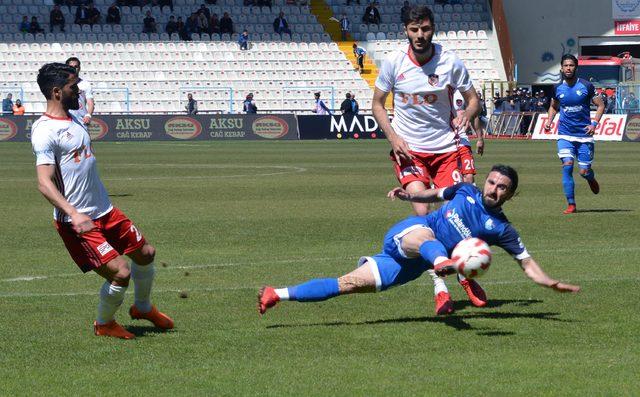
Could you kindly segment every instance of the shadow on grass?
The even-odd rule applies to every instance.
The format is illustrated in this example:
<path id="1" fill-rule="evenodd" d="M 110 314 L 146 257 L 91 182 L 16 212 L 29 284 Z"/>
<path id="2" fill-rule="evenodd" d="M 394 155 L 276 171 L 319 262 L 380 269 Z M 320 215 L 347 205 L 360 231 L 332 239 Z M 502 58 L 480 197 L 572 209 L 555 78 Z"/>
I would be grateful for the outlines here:
<path id="1" fill-rule="evenodd" d="M 482 327 L 474 327 L 466 321 L 476 319 L 493 319 L 497 320 L 510 319 L 532 319 L 559 322 L 572 322 L 571 320 L 567 320 L 556 318 L 560 313 L 545 312 L 525 313 L 503 312 L 484 312 L 457 315 L 441 316 L 404 317 L 388 319 L 370 320 L 358 322 L 339 321 L 319 323 L 303 324 L 277 324 L 266 327 L 275 329 L 280 328 L 313 327 L 322 326 L 346 326 L 411 323 L 441 323 L 460 331 L 467 330 L 472 330 L 477 331 L 477 334 L 483 336 L 506 336 L 515 335 L 515 333 L 510 331 L 502 331 L 490 328 Z M 543 302 L 539 300 L 494 300 L 489 302 L 487 308 L 499 307 L 506 304 L 513 304 L 521 306 L 526 306 Z M 459 306 L 455 308 L 467 307 L 465 306 Z"/>
<path id="2" fill-rule="evenodd" d="M 144 336 L 152 334 L 161 334 L 173 332 L 172 330 L 165 330 L 152 326 L 146 326 L 130 325 L 125 327 L 128 331 L 132 333 L 138 337 Z"/>
<path id="3" fill-rule="evenodd" d="M 577 212 L 580 213 L 604 213 L 623 212 L 633 212 L 633 210 L 627 209 L 578 209 Z"/>
<path id="4" fill-rule="evenodd" d="M 511 305 L 524 307 L 529 306 L 533 304 L 543 303 L 543 301 L 534 299 L 526 300 L 506 300 L 495 299 L 487 301 L 485 308 L 496 308 L 500 307 L 504 305 Z M 454 310 L 460 310 L 464 309 L 468 307 L 473 307 L 470 301 L 454 301 Z"/>
<path id="5" fill-rule="evenodd" d="M 123 193 L 121 194 L 109 194 L 109 197 L 129 197 L 133 195 L 127 193 Z"/>

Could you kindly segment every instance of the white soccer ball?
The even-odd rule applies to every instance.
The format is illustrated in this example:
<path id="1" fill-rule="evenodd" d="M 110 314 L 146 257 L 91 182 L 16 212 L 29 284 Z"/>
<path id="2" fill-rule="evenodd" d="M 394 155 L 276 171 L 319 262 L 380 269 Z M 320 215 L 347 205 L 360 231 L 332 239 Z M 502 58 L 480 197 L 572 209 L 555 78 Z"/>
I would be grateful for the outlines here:
<path id="1" fill-rule="evenodd" d="M 489 245 L 484 241 L 478 238 L 470 237 L 459 242 L 454 249 L 452 253 L 451 259 L 455 262 L 455 266 L 458 272 L 465 277 L 470 279 L 479 277 L 487 271 L 491 263 L 492 254 Z"/>

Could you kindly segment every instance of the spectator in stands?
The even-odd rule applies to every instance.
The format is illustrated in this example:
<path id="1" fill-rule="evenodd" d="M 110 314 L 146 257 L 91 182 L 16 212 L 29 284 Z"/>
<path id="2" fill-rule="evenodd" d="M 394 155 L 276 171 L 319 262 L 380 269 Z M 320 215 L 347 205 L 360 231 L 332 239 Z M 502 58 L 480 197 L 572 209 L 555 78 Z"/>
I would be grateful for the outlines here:
<path id="1" fill-rule="evenodd" d="M 101 15 L 100 11 L 95 7 L 93 3 L 89 3 L 87 11 L 90 25 L 99 24 Z"/>
<path id="2" fill-rule="evenodd" d="M 13 112 L 13 107 L 12 94 L 8 93 L 5 99 L 3 99 L 2 104 L 2 111 L 3 115 L 11 115 Z"/>
<path id="3" fill-rule="evenodd" d="M 26 15 L 22 17 L 22 20 L 19 26 L 19 31 L 25 33 L 29 33 L 30 28 L 30 24 L 27 16 Z"/>
<path id="4" fill-rule="evenodd" d="M 171 15 L 166 25 L 165 26 L 165 32 L 170 36 L 174 33 L 178 33 L 179 31 L 174 15 Z"/>
<path id="5" fill-rule="evenodd" d="M 205 8 L 207 11 L 207 13 L 206 13 L 200 9 L 196 12 L 197 19 L 198 25 L 198 33 L 205 33 L 209 31 L 209 18 L 207 15 L 208 11 L 205 6 Z"/>
<path id="6" fill-rule="evenodd" d="M 611 90 L 609 95 L 607 98 L 607 104 L 606 113 L 610 114 L 614 114 L 616 113 L 617 103 L 615 92 Z"/>
<path id="7" fill-rule="evenodd" d="M 238 42 L 241 51 L 242 50 L 248 50 L 248 42 L 249 38 L 248 31 L 245 29 L 239 37 Z"/>
<path id="8" fill-rule="evenodd" d="M 205 3 L 211 5 L 215 5 L 217 2 L 217 0 L 205 0 Z"/>
<path id="9" fill-rule="evenodd" d="M 19 116 L 24 115 L 25 111 L 25 107 L 22 104 L 20 99 L 16 99 L 15 103 L 12 108 L 13 110 L 13 115 L 15 116 Z"/>
<path id="10" fill-rule="evenodd" d="M 220 33 L 223 34 L 227 33 L 228 34 L 232 34 L 234 33 L 233 22 L 228 13 L 229 12 L 225 12 L 224 11 L 223 16 L 220 20 Z"/>
<path id="11" fill-rule="evenodd" d="M 501 97 L 500 92 L 496 91 L 492 100 L 493 106 L 493 114 L 497 114 L 501 113 L 503 108 L 504 98 Z"/>
<path id="12" fill-rule="evenodd" d="M 148 10 L 146 13 L 146 16 L 143 20 L 143 28 L 142 32 L 147 34 L 152 33 L 157 33 L 157 29 L 156 22 L 155 18 L 152 16 L 151 11 Z"/>
<path id="13" fill-rule="evenodd" d="M 80 4 L 77 8 L 76 10 L 74 23 L 80 25 L 88 24 L 89 22 L 89 16 L 87 7 L 83 4 Z"/>
<path id="14" fill-rule="evenodd" d="M 208 22 L 211 16 L 211 12 L 210 11 L 206 6 L 205 4 L 201 4 L 199 9 L 196 12 L 204 14 Z"/>
<path id="15" fill-rule="evenodd" d="M 186 112 L 187 110 L 187 114 L 191 114 L 194 115 L 198 113 L 198 109 L 197 102 L 193 97 L 192 93 L 188 93 L 188 102 L 186 106 L 185 107 Z"/>
<path id="16" fill-rule="evenodd" d="M 273 26 L 275 33 L 277 33 L 281 35 L 284 33 L 291 34 L 291 30 L 289 29 L 287 20 L 284 16 L 284 12 L 281 11 L 278 16 L 273 22 Z"/>
<path id="17" fill-rule="evenodd" d="M 253 93 L 249 93 L 246 97 L 246 98 L 243 102 L 243 111 L 248 114 L 256 114 L 258 109 L 253 98 Z"/>
<path id="18" fill-rule="evenodd" d="M 486 102 L 483 96 L 482 91 L 478 90 L 477 89 L 478 100 L 479 98 L 479 103 L 481 107 L 481 111 L 480 116 L 486 118 L 487 114 Z"/>
<path id="19" fill-rule="evenodd" d="M 209 21 L 209 33 L 211 34 L 215 34 L 213 33 L 219 34 L 220 32 L 220 24 L 218 16 L 216 13 L 213 13 Z"/>
<path id="20" fill-rule="evenodd" d="M 40 25 L 36 16 L 32 16 L 30 24 L 29 33 L 35 34 L 40 33 L 44 33 L 44 29 L 42 29 Z"/>
<path id="21" fill-rule="evenodd" d="M 320 98 L 320 92 L 313 93 L 315 98 L 314 108 L 311 110 L 318 115 L 330 115 L 332 114 L 330 110 L 324 103 Z"/>
<path id="22" fill-rule="evenodd" d="M 115 2 L 108 8 L 107 12 L 106 23 L 109 24 L 120 24 L 121 20 L 121 16 L 120 9 L 117 4 L 117 2 Z"/>
<path id="23" fill-rule="evenodd" d="M 53 9 L 50 13 L 50 19 L 49 23 L 50 27 L 50 32 L 53 32 L 55 26 L 59 26 L 61 32 L 65 32 L 65 20 L 64 15 L 61 10 L 59 5 L 54 5 Z"/>
<path id="24" fill-rule="evenodd" d="M 177 19 L 176 24 L 177 31 L 180 36 L 181 40 L 190 40 L 190 38 L 187 33 L 185 24 L 183 21 L 181 16 L 180 15 Z"/>
<path id="25" fill-rule="evenodd" d="M 339 22 L 340 25 L 341 35 L 342 40 L 345 41 L 348 39 L 348 36 L 350 29 L 351 24 L 349 20 L 346 15 L 346 14 L 343 13 L 341 18 Z"/>
<path id="26" fill-rule="evenodd" d="M 351 0 L 346 0 L 346 1 L 345 5 L 349 6 L 351 2 Z M 358 5 L 362 4 L 360 2 L 360 0 L 355 0 Z"/>
<path id="27" fill-rule="evenodd" d="M 539 90 L 535 98 L 534 102 L 533 111 L 538 112 L 547 112 L 548 110 L 549 104 L 549 100 L 545 96 L 544 91 L 540 90 Z"/>
<path id="28" fill-rule="evenodd" d="M 356 42 L 353 45 L 353 53 L 356 58 L 359 72 L 361 75 L 364 71 L 364 59 L 367 52 L 364 48 L 358 46 Z"/>
<path id="29" fill-rule="evenodd" d="M 243 6 L 248 7 L 255 5 L 255 4 L 254 0 L 243 0 Z"/>
<path id="30" fill-rule="evenodd" d="M 269 7 L 271 10 L 272 4 L 272 0 L 256 0 L 256 5 L 260 7 L 265 6 Z"/>
<path id="31" fill-rule="evenodd" d="M 377 3 L 375 2 L 371 2 L 367 7 L 362 18 L 363 23 L 368 24 L 379 24 L 380 22 L 380 14 L 378 9 L 377 8 Z"/>
<path id="32" fill-rule="evenodd" d="M 404 1 L 403 7 L 401 8 L 400 13 L 401 17 L 401 21 L 404 23 L 408 18 L 408 14 L 411 8 L 411 6 L 409 2 L 408 1 Z"/>
<path id="33" fill-rule="evenodd" d="M 347 92 L 346 95 L 346 99 L 341 103 L 340 110 L 344 116 L 353 116 L 353 108 L 352 97 L 351 93 Z"/>
<path id="34" fill-rule="evenodd" d="M 199 33 L 198 17 L 196 13 L 192 13 L 187 20 L 184 27 L 184 36 L 185 36 L 184 40 L 192 40 L 191 35 L 194 33 Z"/>
<path id="35" fill-rule="evenodd" d="M 627 113 L 633 113 L 638 111 L 638 100 L 633 92 L 630 92 L 623 100 L 622 107 L 626 114 Z"/>

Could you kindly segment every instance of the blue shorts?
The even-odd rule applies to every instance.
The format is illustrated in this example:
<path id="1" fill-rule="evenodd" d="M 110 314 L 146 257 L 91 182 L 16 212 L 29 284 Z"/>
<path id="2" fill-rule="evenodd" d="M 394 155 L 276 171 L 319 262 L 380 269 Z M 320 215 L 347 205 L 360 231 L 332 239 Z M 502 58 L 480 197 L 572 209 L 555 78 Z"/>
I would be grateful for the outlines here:
<path id="1" fill-rule="evenodd" d="M 428 269 L 432 268 L 432 264 L 420 257 L 416 258 L 408 258 L 402 250 L 401 245 L 402 237 L 412 231 L 420 228 L 431 229 L 428 224 L 428 218 L 423 216 L 415 216 L 406 219 L 391 227 L 385 236 L 383 244 L 383 251 L 380 253 L 371 257 L 364 257 L 360 258 L 359 265 L 369 262 L 373 271 L 376 282 L 376 290 L 383 291 L 392 287 L 404 284 L 417 278 Z"/>
<path id="2" fill-rule="evenodd" d="M 594 157 L 594 142 L 575 142 L 562 139 L 557 140 L 558 157 L 562 160 L 568 158 L 577 159 L 579 168 L 588 169 L 590 168 Z"/>

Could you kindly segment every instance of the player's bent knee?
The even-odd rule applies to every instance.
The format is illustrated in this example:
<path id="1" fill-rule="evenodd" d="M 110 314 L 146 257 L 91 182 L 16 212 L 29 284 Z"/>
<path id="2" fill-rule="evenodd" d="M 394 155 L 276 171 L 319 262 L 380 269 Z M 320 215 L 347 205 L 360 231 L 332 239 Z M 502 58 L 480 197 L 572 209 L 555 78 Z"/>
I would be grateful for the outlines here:
<path id="1" fill-rule="evenodd" d="M 590 168 L 580 168 L 579 173 L 583 176 L 588 174 L 590 170 Z"/>
<path id="2" fill-rule="evenodd" d="M 155 257 L 156 251 L 154 247 L 146 242 L 141 248 L 127 255 L 136 263 L 141 266 L 145 266 L 153 262 Z"/>
<path id="3" fill-rule="evenodd" d="M 120 256 L 115 259 L 111 261 L 107 264 L 109 268 L 112 272 L 110 281 L 118 285 L 124 286 L 128 286 L 130 278 L 130 269 L 128 263 L 124 257 Z"/>

